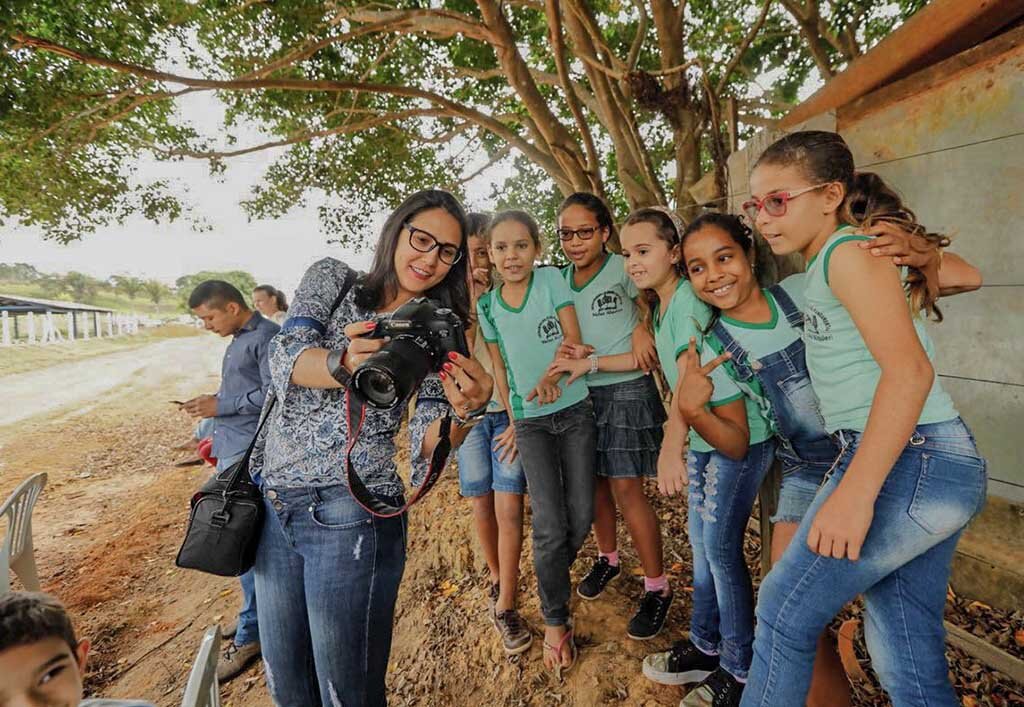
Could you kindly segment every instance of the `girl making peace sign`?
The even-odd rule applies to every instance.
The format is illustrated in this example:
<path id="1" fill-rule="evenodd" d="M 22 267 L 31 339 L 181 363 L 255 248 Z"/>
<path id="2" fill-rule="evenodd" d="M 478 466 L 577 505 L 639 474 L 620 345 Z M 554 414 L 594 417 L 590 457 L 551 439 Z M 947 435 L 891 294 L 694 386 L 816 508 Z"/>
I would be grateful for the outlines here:
<path id="1" fill-rule="evenodd" d="M 664 493 L 675 494 L 689 481 L 688 526 L 693 556 L 693 608 L 689 638 L 677 643 L 671 651 L 649 656 L 642 667 L 647 678 L 666 684 L 684 684 L 705 681 L 713 693 L 737 702 L 752 659 L 754 628 L 754 599 L 751 579 L 743 556 L 743 534 L 759 487 L 776 449 L 769 426 L 754 403 L 745 397 L 722 365 L 728 355 L 716 356 L 702 340 L 710 318 L 710 308 L 696 297 L 689 281 L 683 277 L 680 247 L 682 224 L 674 214 L 665 209 L 645 208 L 632 213 L 622 229 L 621 238 L 627 271 L 652 304 L 656 346 L 668 383 L 678 397 L 671 407 L 659 462 L 659 486 Z M 689 437 L 689 454 L 684 458 L 686 433 Z M 685 390 L 678 385 L 685 378 Z"/>

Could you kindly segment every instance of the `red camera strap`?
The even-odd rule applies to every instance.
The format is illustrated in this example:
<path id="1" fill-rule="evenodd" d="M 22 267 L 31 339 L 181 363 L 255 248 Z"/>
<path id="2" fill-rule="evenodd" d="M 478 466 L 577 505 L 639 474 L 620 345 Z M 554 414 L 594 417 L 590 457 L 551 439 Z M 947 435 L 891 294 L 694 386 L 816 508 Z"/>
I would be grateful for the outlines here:
<path id="1" fill-rule="evenodd" d="M 440 438 L 432 453 L 429 467 L 425 477 L 410 499 L 401 506 L 392 505 L 382 500 L 367 489 L 352 464 L 351 457 L 365 418 L 365 405 L 357 401 L 351 394 L 350 388 L 345 388 L 346 423 L 348 439 L 345 456 L 346 476 L 350 491 L 358 504 L 374 516 L 382 518 L 395 517 L 405 512 L 428 493 L 439 479 L 451 450 L 450 430 L 451 426 L 451 416 L 446 414 L 441 420 Z M 411 454 L 415 454 L 416 450 L 410 450 Z"/>

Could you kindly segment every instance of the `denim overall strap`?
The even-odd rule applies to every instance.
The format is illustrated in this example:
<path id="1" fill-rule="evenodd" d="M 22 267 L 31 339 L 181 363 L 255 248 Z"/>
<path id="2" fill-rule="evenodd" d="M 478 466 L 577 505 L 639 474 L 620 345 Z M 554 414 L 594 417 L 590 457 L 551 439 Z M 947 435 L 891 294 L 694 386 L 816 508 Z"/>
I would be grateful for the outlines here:
<path id="1" fill-rule="evenodd" d="M 785 315 L 788 322 L 791 326 L 801 331 L 803 330 L 804 317 L 802 312 L 796 305 L 782 286 L 777 284 L 767 289 L 768 290 Z"/>
<path id="2" fill-rule="evenodd" d="M 756 379 L 770 404 L 770 419 L 776 435 L 781 444 L 776 454 L 785 467 L 801 464 L 831 464 L 836 454 L 835 444 L 825 430 L 807 371 L 803 339 L 799 338 L 781 350 L 754 360 L 728 331 L 722 321 L 715 323 L 714 333 L 724 348 L 733 354 L 732 362 L 741 380 Z M 790 297 L 777 285 L 770 292 L 785 315 L 787 322 L 799 331 L 803 330 L 803 316 Z"/>

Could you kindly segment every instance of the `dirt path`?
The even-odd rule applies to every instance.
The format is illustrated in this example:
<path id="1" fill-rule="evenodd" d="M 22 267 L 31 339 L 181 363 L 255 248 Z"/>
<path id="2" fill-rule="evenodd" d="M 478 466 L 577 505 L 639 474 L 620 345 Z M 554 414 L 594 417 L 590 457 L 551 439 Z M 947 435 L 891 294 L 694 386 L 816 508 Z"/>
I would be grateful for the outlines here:
<path id="1" fill-rule="evenodd" d="M 176 569 L 173 563 L 187 511 L 187 499 L 209 472 L 199 467 L 176 468 L 173 464 L 180 455 L 171 448 L 191 435 L 192 422 L 166 401 L 215 391 L 225 342 L 211 335 L 165 341 L 137 349 L 0 379 L 6 403 L 0 411 L 0 498 L 31 473 L 47 471 L 49 481 L 33 516 L 37 562 L 45 590 L 60 595 L 74 614 L 81 634 L 94 642 L 88 688 L 101 687 L 105 697 L 143 697 L 161 705 L 178 705 L 191 659 L 205 627 L 231 616 L 237 605 L 236 582 Z M 247 683 L 239 681 L 224 692 L 230 705 L 270 705 L 260 689 L 248 701 L 231 697 L 233 689 L 242 694 Z M 250 691 L 259 678 L 248 682 Z"/>
<path id="2" fill-rule="evenodd" d="M 130 394 L 134 388 L 140 391 L 158 389 L 166 382 L 177 398 L 184 397 L 199 375 L 205 381 L 211 372 L 215 374 L 219 370 L 224 344 L 210 335 L 166 340 L 139 348 L 52 366 L 36 371 L 0 377 L 0 386 L 5 404 L 0 411 L 0 429 L 34 416 L 74 406 L 81 412 L 101 403 L 108 397 Z"/>
<path id="3" fill-rule="evenodd" d="M 58 366 L 25 376 L 0 377 L 0 389 L 9 393 L 0 414 L 0 499 L 30 473 L 46 470 L 50 480 L 33 517 L 37 559 L 44 587 L 67 602 L 83 635 L 95 641 L 94 657 L 87 687 L 105 696 L 146 698 L 160 707 L 178 706 L 189 667 L 205 627 L 231 619 L 238 606 L 237 581 L 176 569 L 173 563 L 186 518 L 188 498 L 209 472 L 199 467 L 176 468 L 173 446 L 190 435 L 191 422 L 166 401 L 215 390 L 224 342 L 210 335 L 177 340 L 80 362 L 72 370 Z M 580 661 L 561 683 L 542 669 L 539 609 L 528 541 L 522 564 L 521 609 L 535 630 L 535 645 L 522 657 L 506 659 L 485 613 L 481 557 L 473 536 L 469 508 L 458 496 L 453 470 L 411 515 L 409 557 L 400 597 L 389 681 L 392 705 L 677 705 L 683 691 L 650 683 L 638 671 L 644 654 L 667 647 L 685 628 L 690 609 L 688 582 L 690 557 L 685 534 L 685 512 L 678 501 L 658 499 L 655 507 L 662 521 L 669 572 L 677 594 L 666 631 L 654 641 L 639 643 L 625 638 L 625 625 L 643 589 L 637 559 L 626 537 L 619 542 L 626 572 L 601 600 L 573 607 L 581 646 Z M 1022 704 L 1024 689 L 986 672 L 972 661 L 952 652 L 958 691 L 977 705 Z M 225 707 L 270 707 L 261 664 L 221 689 Z M 859 691 L 857 705 L 886 705 L 878 692 Z M 747 559 L 755 570 L 759 550 L 756 536 L 747 542 Z"/>

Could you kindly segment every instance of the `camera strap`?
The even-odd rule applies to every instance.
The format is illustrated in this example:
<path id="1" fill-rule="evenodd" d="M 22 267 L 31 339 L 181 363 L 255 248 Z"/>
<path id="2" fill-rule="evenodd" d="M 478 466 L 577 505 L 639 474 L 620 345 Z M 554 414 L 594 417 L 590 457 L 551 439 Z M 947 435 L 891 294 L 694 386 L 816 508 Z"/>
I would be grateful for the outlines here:
<path id="1" fill-rule="evenodd" d="M 398 516 L 405 512 L 428 493 L 439 479 L 451 450 L 450 430 L 452 421 L 450 414 L 441 418 L 440 437 L 432 453 L 428 470 L 425 477 L 410 499 L 400 506 L 390 504 L 382 500 L 367 489 L 352 464 L 351 457 L 365 418 L 366 406 L 358 401 L 351 393 L 351 387 L 346 387 L 345 392 L 346 421 L 348 440 L 345 457 L 346 475 L 350 492 L 359 505 L 376 517 L 389 518 Z M 410 454 L 415 454 L 415 450 L 410 450 Z"/>

